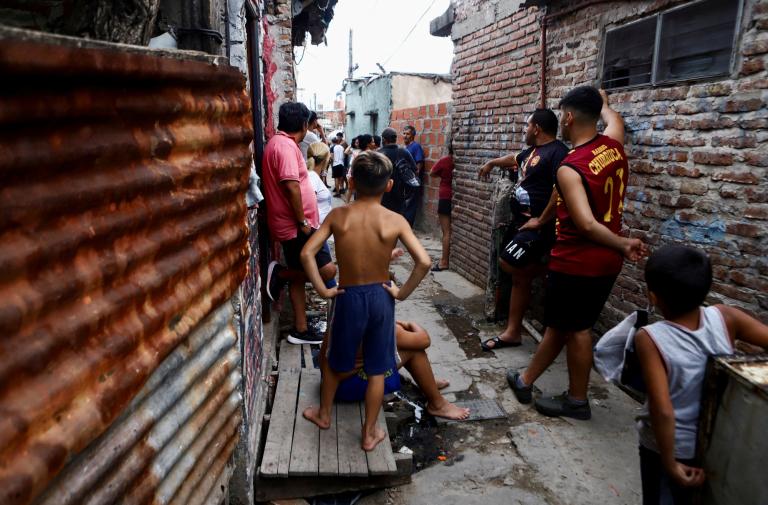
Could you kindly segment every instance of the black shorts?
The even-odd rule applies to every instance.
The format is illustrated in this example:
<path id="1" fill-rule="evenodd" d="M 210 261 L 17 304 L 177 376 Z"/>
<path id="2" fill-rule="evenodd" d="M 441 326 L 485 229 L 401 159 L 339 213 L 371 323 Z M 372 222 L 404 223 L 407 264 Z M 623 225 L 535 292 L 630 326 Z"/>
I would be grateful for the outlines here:
<path id="1" fill-rule="evenodd" d="M 536 230 L 530 230 L 518 231 L 517 226 L 510 226 L 505 235 L 502 241 L 502 247 L 499 253 L 499 258 L 514 268 L 523 268 L 532 264 L 546 262 L 549 253 L 554 243 L 554 234 L 551 227 L 547 227 Z"/>
<path id="2" fill-rule="evenodd" d="M 449 199 L 439 199 L 438 201 L 437 214 L 442 215 L 450 216 L 452 209 L 452 201 Z"/>
<path id="3" fill-rule="evenodd" d="M 311 235 L 305 235 L 299 230 L 296 238 L 281 242 L 287 266 L 291 269 L 303 271 L 303 267 L 300 260 L 300 254 L 302 249 Z M 314 258 L 319 269 L 332 262 L 330 250 L 326 242 L 319 251 Z"/>
<path id="4" fill-rule="evenodd" d="M 597 321 L 604 305 L 608 298 L 618 275 L 596 277 L 578 276 L 552 271 L 548 271 L 546 281 L 544 322 L 545 326 L 564 331 L 578 331 L 591 329 Z"/>
<path id="5" fill-rule="evenodd" d="M 332 167 L 332 176 L 334 179 L 337 178 L 344 178 L 346 175 L 346 170 L 344 166 L 345 165 L 336 165 Z"/>

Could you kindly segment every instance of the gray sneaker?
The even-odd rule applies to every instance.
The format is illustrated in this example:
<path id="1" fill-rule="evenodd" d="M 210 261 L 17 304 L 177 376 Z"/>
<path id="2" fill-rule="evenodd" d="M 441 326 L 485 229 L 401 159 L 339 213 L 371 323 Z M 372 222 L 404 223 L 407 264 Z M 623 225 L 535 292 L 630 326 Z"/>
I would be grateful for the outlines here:
<path id="1" fill-rule="evenodd" d="M 588 401 L 582 404 L 576 403 L 569 399 L 567 391 L 560 395 L 547 397 L 539 397 L 534 402 L 536 410 L 543 415 L 551 417 L 569 417 L 581 420 L 589 420 L 591 417 L 591 410 Z"/>
<path id="2" fill-rule="evenodd" d="M 522 387 L 518 387 L 517 380 L 520 375 L 520 373 L 513 370 L 508 370 L 506 377 L 509 385 L 518 400 L 521 404 L 529 404 L 532 400 L 532 386 Z"/>

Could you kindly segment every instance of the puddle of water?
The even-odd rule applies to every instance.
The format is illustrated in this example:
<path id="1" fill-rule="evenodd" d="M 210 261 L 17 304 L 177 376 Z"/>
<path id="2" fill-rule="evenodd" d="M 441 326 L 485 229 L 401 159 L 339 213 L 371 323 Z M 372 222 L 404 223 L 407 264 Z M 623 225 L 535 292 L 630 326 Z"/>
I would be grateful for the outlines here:
<path id="1" fill-rule="evenodd" d="M 433 303 L 441 315 L 446 325 L 452 332 L 458 343 L 469 359 L 480 357 L 489 357 L 493 354 L 483 352 L 478 339 L 479 331 L 476 323 L 465 306 L 454 304 L 437 302 Z"/>

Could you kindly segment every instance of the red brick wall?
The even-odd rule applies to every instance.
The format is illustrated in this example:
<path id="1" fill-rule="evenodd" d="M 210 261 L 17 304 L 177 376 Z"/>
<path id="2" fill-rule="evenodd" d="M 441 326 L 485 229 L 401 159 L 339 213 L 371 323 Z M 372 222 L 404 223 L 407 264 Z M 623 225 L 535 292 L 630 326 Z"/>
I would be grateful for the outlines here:
<path id="1" fill-rule="evenodd" d="M 685 243 L 704 248 L 713 259 L 715 280 L 709 302 L 735 303 L 768 322 L 768 151 L 766 147 L 768 120 L 768 88 L 766 28 L 768 24 L 768 0 L 746 0 L 734 74 L 725 78 L 656 87 L 649 86 L 612 94 L 612 103 L 625 119 L 627 134 L 626 146 L 631 172 L 624 217 L 628 235 L 641 237 L 654 247 L 670 243 Z M 539 102 L 539 26 L 536 8 L 519 11 L 477 31 L 454 39 L 454 145 L 457 165 L 454 230 L 456 247 L 452 253 L 452 267 L 482 286 L 487 279 L 491 184 L 477 181 L 476 171 L 485 160 L 521 147 L 523 119 Z M 678 0 L 648 0 L 631 2 L 614 2 L 588 8 L 553 21 L 548 28 L 547 90 L 549 107 L 555 108 L 560 97 L 573 86 L 597 82 L 603 33 L 607 25 L 629 21 L 682 2 Z M 641 265 L 626 265 L 601 318 L 601 328 L 614 323 L 632 309 L 646 305 Z M 467 8 L 476 11 L 493 2 L 474 1 L 457 4 L 458 11 Z M 552 2 L 549 13 L 567 8 L 571 2 Z M 471 19 L 471 13 L 457 12 L 457 19 Z"/>
<path id="2" fill-rule="evenodd" d="M 454 185 L 453 240 L 451 251 L 451 267 L 477 285 L 485 285 L 488 276 L 489 248 L 491 237 L 492 183 L 477 180 L 477 173 L 482 164 L 489 159 L 507 154 L 523 147 L 523 132 L 526 114 L 535 110 L 538 99 L 538 85 L 536 57 L 539 52 L 537 10 L 533 8 L 519 11 L 475 32 L 454 40 L 453 85 L 453 144 L 455 156 Z M 475 13 L 481 7 L 474 2 L 457 5 L 457 18 L 465 18 L 468 12 Z"/>
<path id="3" fill-rule="evenodd" d="M 399 133 L 398 142 L 402 146 L 404 142 L 401 133 L 406 125 L 413 125 L 417 132 L 416 140 L 423 147 L 425 158 L 425 172 L 429 172 L 436 161 L 448 154 L 448 143 L 451 129 L 450 122 L 451 103 L 439 103 L 413 108 L 394 110 L 391 114 L 390 126 L 396 129 Z M 423 203 L 418 215 L 416 224 L 417 228 L 433 232 L 440 231 L 437 213 L 439 178 L 435 178 L 425 175 L 423 182 L 425 186 Z"/>

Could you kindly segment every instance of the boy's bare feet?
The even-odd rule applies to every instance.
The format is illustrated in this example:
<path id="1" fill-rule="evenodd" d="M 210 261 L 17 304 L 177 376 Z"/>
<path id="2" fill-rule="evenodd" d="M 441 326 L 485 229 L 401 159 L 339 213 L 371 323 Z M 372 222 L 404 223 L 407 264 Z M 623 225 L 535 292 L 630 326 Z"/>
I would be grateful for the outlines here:
<path id="1" fill-rule="evenodd" d="M 312 422 L 322 429 L 330 429 L 330 418 L 323 418 L 320 414 L 320 407 L 309 407 L 303 411 L 303 416 L 308 420 Z"/>
<path id="2" fill-rule="evenodd" d="M 442 404 L 436 407 L 435 407 L 430 404 L 427 405 L 427 411 L 432 415 L 436 417 L 440 417 L 453 420 L 463 420 L 469 418 L 470 410 L 467 408 L 461 408 L 445 400 L 444 399 Z"/>
<path id="3" fill-rule="evenodd" d="M 372 434 L 364 432 L 362 440 L 362 449 L 368 452 L 372 451 L 376 446 L 386 438 L 386 433 L 382 429 L 377 426 L 375 426 Z"/>
<path id="4" fill-rule="evenodd" d="M 450 381 L 449 381 L 445 379 L 435 379 L 436 387 L 440 390 L 444 389 L 450 385 Z"/>

